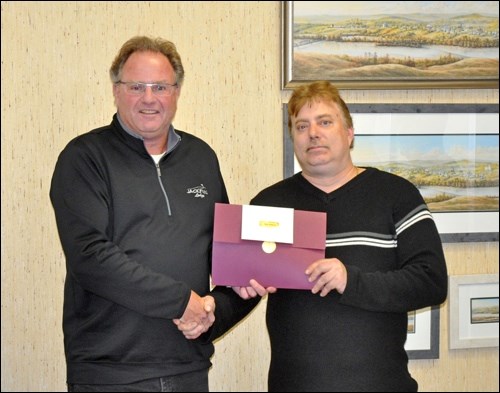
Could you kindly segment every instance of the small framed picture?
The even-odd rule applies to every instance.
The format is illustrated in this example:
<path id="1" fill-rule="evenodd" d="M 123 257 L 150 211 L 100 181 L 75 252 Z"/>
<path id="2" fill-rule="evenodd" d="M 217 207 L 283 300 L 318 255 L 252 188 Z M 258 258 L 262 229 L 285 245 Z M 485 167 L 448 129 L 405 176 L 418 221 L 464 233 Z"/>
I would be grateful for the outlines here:
<path id="1" fill-rule="evenodd" d="M 480 274 L 478 275 L 458 275 L 449 277 L 449 331 L 450 349 L 455 349 L 485 347 L 498 347 L 499 339 L 499 285 L 498 274 Z"/>
<path id="2" fill-rule="evenodd" d="M 405 348 L 409 359 L 439 359 L 439 354 L 440 310 L 438 305 L 408 312 L 407 339 L 405 343 Z"/>

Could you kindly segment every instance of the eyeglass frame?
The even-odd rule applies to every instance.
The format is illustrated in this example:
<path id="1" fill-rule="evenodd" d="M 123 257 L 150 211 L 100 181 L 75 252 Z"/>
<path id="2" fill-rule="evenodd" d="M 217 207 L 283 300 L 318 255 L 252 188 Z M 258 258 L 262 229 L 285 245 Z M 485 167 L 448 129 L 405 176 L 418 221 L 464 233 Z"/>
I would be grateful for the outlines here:
<path id="1" fill-rule="evenodd" d="M 122 81 L 120 80 L 114 83 L 117 84 L 122 84 L 127 87 L 134 85 L 138 85 L 142 89 L 136 92 L 128 89 L 126 90 L 129 94 L 138 96 L 143 95 L 146 91 L 146 87 L 150 87 L 153 94 L 161 96 L 172 96 L 174 92 L 175 88 L 179 86 L 177 82 L 173 84 L 171 84 L 164 82 L 151 82 L 151 83 L 131 81 Z M 166 89 L 163 95 L 157 88 L 160 86 L 164 86 Z"/>

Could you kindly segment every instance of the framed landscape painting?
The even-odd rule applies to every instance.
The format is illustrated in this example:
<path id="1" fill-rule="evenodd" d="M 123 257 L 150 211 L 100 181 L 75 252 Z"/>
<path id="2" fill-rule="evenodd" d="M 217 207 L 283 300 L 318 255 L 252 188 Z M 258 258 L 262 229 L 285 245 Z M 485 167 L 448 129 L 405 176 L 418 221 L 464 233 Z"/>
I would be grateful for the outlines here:
<path id="1" fill-rule="evenodd" d="M 286 89 L 316 80 L 329 80 L 341 89 L 402 89 L 435 88 L 498 88 L 499 62 L 499 3 L 495 1 L 411 1 L 284 1 L 282 7 L 282 87 Z"/>
<path id="2" fill-rule="evenodd" d="M 373 167 L 401 176 L 412 182 L 419 190 L 429 207 L 443 242 L 483 242 L 499 240 L 499 124 L 498 104 L 349 104 L 355 131 L 354 147 L 351 153 L 354 164 L 363 167 Z M 288 116 L 286 104 L 283 109 L 284 115 L 284 176 L 289 177 L 300 170 L 288 132 Z"/>
<path id="3" fill-rule="evenodd" d="M 477 274 L 475 275 L 454 275 L 449 277 L 449 337 L 450 349 L 478 348 L 483 347 L 498 347 L 499 341 L 499 285 L 498 274 Z"/>

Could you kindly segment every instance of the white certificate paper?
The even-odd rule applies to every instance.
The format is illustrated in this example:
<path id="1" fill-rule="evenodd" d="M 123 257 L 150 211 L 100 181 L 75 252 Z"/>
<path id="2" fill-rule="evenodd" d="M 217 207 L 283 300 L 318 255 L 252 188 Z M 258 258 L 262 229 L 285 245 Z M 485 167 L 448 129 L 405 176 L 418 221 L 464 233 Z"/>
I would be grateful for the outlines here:
<path id="1" fill-rule="evenodd" d="M 288 208 L 275 207 L 251 205 L 242 205 L 242 224 L 241 239 L 293 244 L 294 224 L 294 209 Z"/>

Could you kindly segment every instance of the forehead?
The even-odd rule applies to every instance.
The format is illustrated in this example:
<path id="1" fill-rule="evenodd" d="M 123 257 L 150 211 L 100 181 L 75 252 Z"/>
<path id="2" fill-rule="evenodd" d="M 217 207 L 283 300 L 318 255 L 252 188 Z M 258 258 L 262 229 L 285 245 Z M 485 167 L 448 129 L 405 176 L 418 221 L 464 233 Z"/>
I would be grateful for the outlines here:
<path id="1" fill-rule="evenodd" d="M 304 104 L 297 113 L 296 120 L 299 120 L 305 118 L 321 116 L 330 115 L 339 115 L 339 109 L 337 104 L 329 100 L 318 99 L 318 100 L 309 101 Z"/>
<path id="2" fill-rule="evenodd" d="M 123 75 L 129 77 L 133 77 L 137 80 L 145 81 L 150 79 L 159 80 L 168 80 L 175 73 L 169 61 L 163 54 L 157 52 L 143 51 L 138 51 L 133 53 L 132 53 L 124 64 L 122 72 Z"/>

